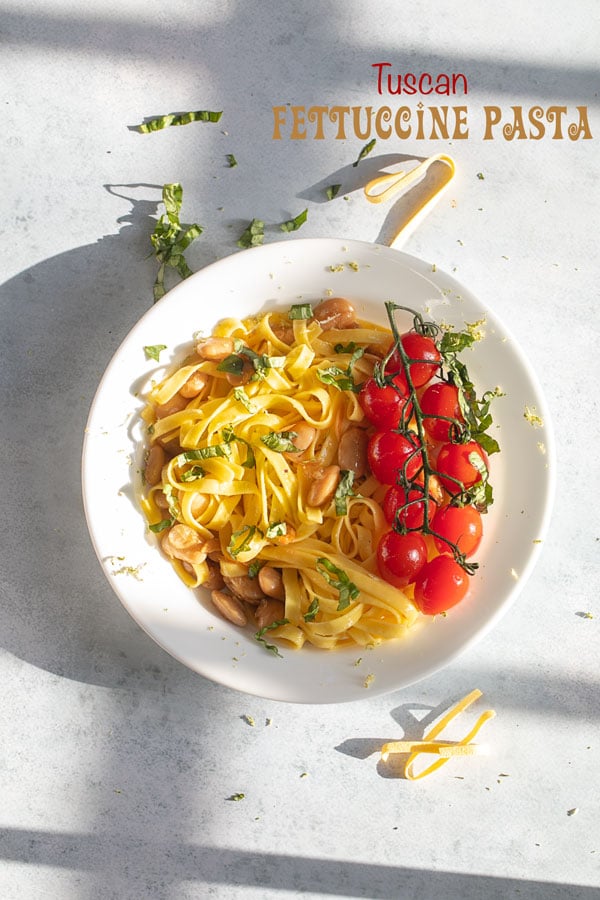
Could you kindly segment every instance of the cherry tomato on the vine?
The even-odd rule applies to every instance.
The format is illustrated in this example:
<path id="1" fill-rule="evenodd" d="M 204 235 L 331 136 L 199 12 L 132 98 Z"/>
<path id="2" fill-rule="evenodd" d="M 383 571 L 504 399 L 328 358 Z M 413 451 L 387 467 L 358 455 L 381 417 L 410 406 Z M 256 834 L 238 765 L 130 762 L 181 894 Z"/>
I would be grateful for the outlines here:
<path id="1" fill-rule="evenodd" d="M 409 504 L 399 515 L 399 522 L 404 524 L 408 528 L 423 528 L 425 513 L 424 509 L 425 505 L 422 492 L 416 489 L 408 490 L 408 496 L 403 486 L 391 486 L 387 492 L 382 504 L 384 515 L 389 524 L 396 525 L 396 514 L 404 505 Z M 428 522 L 432 523 L 437 507 L 433 499 L 429 497 L 428 508 Z"/>
<path id="2" fill-rule="evenodd" d="M 469 558 L 477 549 L 481 540 L 483 531 L 481 515 L 478 510 L 471 506 L 458 507 L 452 506 L 447 506 L 437 512 L 432 524 L 432 530 L 457 546 L 460 552 Z M 448 552 L 449 546 L 445 541 L 435 536 L 435 544 L 440 553 Z"/>
<path id="3" fill-rule="evenodd" d="M 411 409 L 405 410 L 409 401 L 405 393 L 406 387 L 405 383 L 396 378 L 392 379 L 398 385 L 398 390 L 391 384 L 380 387 L 374 378 L 369 378 L 362 387 L 358 397 L 360 405 L 367 419 L 378 428 L 389 430 L 397 428 L 402 420 L 410 418 Z"/>
<path id="4" fill-rule="evenodd" d="M 397 482 L 399 471 L 405 471 L 407 479 L 412 479 L 421 467 L 423 462 L 422 453 L 417 436 L 413 436 L 414 444 L 405 436 L 393 431 L 382 431 L 373 435 L 369 441 L 367 455 L 371 471 L 377 480 L 382 483 L 391 485 Z"/>
<path id="5" fill-rule="evenodd" d="M 452 494 L 458 494 L 461 490 L 461 484 L 466 490 L 480 480 L 481 474 L 472 464 L 469 460 L 469 456 L 474 453 L 479 456 L 486 468 L 488 468 L 488 458 L 486 453 L 476 441 L 472 440 L 463 444 L 451 443 L 444 444 L 440 450 L 437 459 L 436 467 L 440 475 L 440 479 L 447 490 Z"/>
<path id="6" fill-rule="evenodd" d="M 394 531 L 389 531 L 380 539 L 377 552 L 378 567 L 381 577 L 396 587 L 401 588 L 413 582 L 427 562 L 427 547 L 423 538 L 420 534 L 413 532 L 402 535 Z"/>
<path id="7" fill-rule="evenodd" d="M 462 600 L 468 591 L 468 575 L 452 556 L 443 553 L 424 565 L 417 576 L 415 583 L 414 602 L 422 613 L 429 615 L 434 615 L 444 612 L 454 606 Z"/>
<path id="8" fill-rule="evenodd" d="M 446 419 L 454 419 L 461 423 L 465 421 L 460 408 L 458 397 L 458 390 L 456 386 L 445 382 L 438 382 L 427 387 L 421 398 L 421 410 L 426 416 L 423 420 L 423 426 L 428 435 L 435 440 L 442 441 L 448 441 L 453 435 L 449 432 L 453 424 Z M 441 416 L 446 418 L 437 418 Z"/>
<path id="9" fill-rule="evenodd" d="M 408 358 L 420 361 L 409 364 L 409 370 L 411 379 L 415 388 L 425 385 L 438 371 L 441 360 L 441 355 L 433 339 L 415 332 L 408 332 L 401 336 L 400 340 L 403 348 Z M 386 373 L 397 373 L 403 385 L 407 388 L 407 384 L 402 359 L 399 351 L 396 347 L 386 366 Z"/>

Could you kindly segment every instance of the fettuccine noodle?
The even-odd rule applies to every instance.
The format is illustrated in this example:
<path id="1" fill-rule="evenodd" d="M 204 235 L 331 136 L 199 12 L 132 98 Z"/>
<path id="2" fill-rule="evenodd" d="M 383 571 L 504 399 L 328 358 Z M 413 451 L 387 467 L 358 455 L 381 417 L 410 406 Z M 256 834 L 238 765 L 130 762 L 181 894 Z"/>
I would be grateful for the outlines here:
<path id="1" fill-rule="evenodd" d="M 418 617 L 408 589 L 401 591 L 379 578 L 376 557 L 377 541 L 388 528 L 381 508 L 382 486 L 356 461 L 346 469 L 347 446 L 365 447 L 368 427 L 353 387 L 366 380 L 390 343 L 390 332 L 370 324 L 333 320 L 334 328 L 314 316 L 289 318 L 288 311 L 220 322 L 209 339 L 198 341 L 194 353 L 150 391 L 144 417 L 148 426 L 150 449 L 146 464 L 145 514 L 163 549 L 187 585 L 208 587 L 218 610 L 240 626 L 251 619 L 271 637 L 299 649 L 307 642 L 323 650 L 355 645 L 363 647 L 402 637 Z"/>

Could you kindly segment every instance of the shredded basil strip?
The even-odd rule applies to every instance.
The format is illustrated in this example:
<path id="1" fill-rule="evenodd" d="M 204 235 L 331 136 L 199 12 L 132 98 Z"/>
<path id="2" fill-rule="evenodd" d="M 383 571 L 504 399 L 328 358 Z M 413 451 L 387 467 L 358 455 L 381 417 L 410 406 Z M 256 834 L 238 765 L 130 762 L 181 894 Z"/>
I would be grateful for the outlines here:
<path id="1" fill-rule="evenodd" d="M 250 444 L 243 438 L 236 435 L 231 424 L 223 428 L 222 435 L 226 445 L 234 441 L 244 445 L 247 451 L 245 460 L 242 464 L 243 467 L 251 469 L 255 467 L 255 459 L 254 452 Z"/>
<path id="2" fill-rule="evenodd" d="M 353 353 L 357 350 L 357 346 L 355 342 L 352 341 L 346 345 L 340 343 L 335 345 L 334 348 L 335 353 L 339 354 L 346 353 Z"/>
<path id="3" fill-rule="evenodd" d="M 242 387 L 238 387 L 234 389 L 233 394 L 235 399 L 242 404 L 249 413 L 253 413 L 256 412 L 256 407 L 251 401 Z"/>
<path id="4" fill-rule="evenodd" d="M 152 345 L 144 346 L 144 351 L 148 359 L 153 359 L 158 362 L 159 360 L 160 354 L 163 350 L 167 349 L 167 345 L 158 344 L 156 345 Z"/>
<path id="5" fill-rule="evenodd" d="M 234 154 L 226 154 L 226 158 L 228 163 L 228 167 L 231 168 L 236 167 L 238 164 Z"/>
<path id="6" fill-rule="evenodd" d="M 450 353 L 459 353 L 469 347 L 474 343 L 474 339 L 473 335 L 467 332 L 459 332 L 445 331 L 439 345 L 440 352 L 444 355 Z"/>
<path id="7" fill-rule="evenodd" d="M 274 655 L 282 658 L 282 655 L 279 650 L 275 645 L 267 643 L 264 636 L 267 632 L 289 623 L 289 619 L 284 619 L 276 621 L 256 632 L 254 636 L 256 640 L 264 645 L 265 649 L 272 653 Z"/>
<path id="8" fill-rule="evenodd" d="M 376 144 L 376 139 L 373 139 L 363 146 L 356 161 L 352 164 L 354 168 L 357 167 L 360 161 L 371 152 L 374 148 Z"/>
<path id="9" fill-rule="evenodd" d="M 163 184 L 162 197 L 166 212 L 158 220 L 150 237 L 155 256 L 160 265 L 153 288 L 154 301 L 159 300 L 166 292 L 164 281 L 165 271 L 168 266 L 176 269 L 181 278 L 187 278 L 192 272 L 185 259 L 184 252 L 187 248 L 203 231 L 202 227 L 196 223 L 189 225 L 181 225 L 179 217 L 182 202 L 183 190 L 180 183 Z"/>
<path id="10" fill-rule="evenodd" d="M 242 248 L 247 248 L 263 244 L 264 240 L 264 221 L 254 218 L 248 225 L 238 240 L 236 245 Z"/>
<path id="11" fill-rule="evenodd" d="M 337 366 L 332 366 L 326 369 L 317 369 L 316 372 L 318 378 L 322 383 L 334 386 L 341 391 L 347 390 L 358 393 L 360 389 L 355 383 L 347 371 L 343 370 Z"/>
<path id="12" fill-rule="evenodd" d="M 207 447 L 186 451 L 178 455 L 174 461 L 175 465 L 180 466 L 187 462 L 202 460 L 219 457 L 228 457 L 230 452 L 226 446 L 220 445 L 213 445 Z"/>
<path id="13" fill-rule="evenodd" d="M 172 518 L 167 518 L 169 519 L 164 519 L 159 522 L 149 526 L 149 530 L 155 533 L 159 533 L 168 528 L 176 521 Z"/>
<path id="14" fill-rule="evenodd" d="M 174 492 L 174 490 L 171 484 L 166 484 L 163 489 L 163 492 L 167 500 L 169 512 L 172 518 L 177 519 L 181 514 L 179 502 Z"/>
<path id="15" fill-rule="evenodd" d="M 261 441 L 270 449 L 279 452 L 285 452 L 296 453 L 301 450 L 293 444 L 293 439 L 297 437 L 297 433 L 292 431 L 284 431 L 280 432 L 271 432 L 265 435 L 261 436 Z"/>
<path id="16" fill-rule="evenodd" d="M 317 369 L 316 373 L 319 380 L 323 383 L 334 386 L 341 391 L 348 390 L 357 393 L 361 390 L 360 386 L 355 383 L 352 377 L 352 370 L 355 364 L 364 354 L 364 348 L 358 348 L 353 351 L 352 356 L 345 371 L 338 366 L 331 366 L 325 369 Z"/>
<path id="17" fill-rule="evenodd" d="M 468 332 L 446 332 L 440 343 L 440 350 L 449 373 L 449 381 L 457 387 L 459 406 L 465 422 L 462 429 L 465 437 L 476 440 L 489 455 L 500 451 L 498 442 L 487 431 L 493 423 L 490 407 L 491 401 L 503 393 L 498 390 L 485 392 L 481 399 L 477 398 L 475 388 L 465 364 L 455 354 L 473 345 L 474 336 Z"/>
<path id="18" fill-rule="evenodd" d="M 349 577 L 343 570 L 336 566 L 328 558 L 318 558 L 316 562 L 317 571 L 324 577 L 328 584 L 337 589 L 339 593 L 339 598 L 337 611 L 342 611 L 350 605 L 351 600 L 355 599 L 359 596 L 360 592 L 356 585 L 350 581 Z"/>
<path id="19" fill-rule="evenodd" d="M 217 371 L 223 372 L 239 376 L 242 374 L 243 370 L 244 362 L 241 356 L 235 353 L 227 356 L 217 365 Z"/>
<path id="20" fill-rule="evenodd" d="M 305 622 L 310 622 L 314 620 L 319 610 L 319 600 L 315 597 L 311 603 L 307 611 L 303 617 Z"/>
<path id="21" fill-rule="evenodd" d="M 347 498 L 355 496 L 353 485 L 355 476 L 355 472 L 351 470 L 342 470 L 340 480 L 336 489 L 334 497 L 335 501 L 335 510 L 337 516 L 342 516 L 347 514 Z"/>
<path id="22" fill-rule="evenodd" d="M 251 542 L 257 530 L 255 526 L 243 526 L 242 528 L 232 533 L 228 546 L 228 551 L 231 556 L 235 558 L 240 552 L 245 552 L 250 549 Z M 236 540 L 244 535 L 248 535 L 238 544 L 236 544 Z"/>
<path id="23" fill-rule="evenodd" d="M 313 311 L 310 303 L 305 303 L 301 304 L 296 304 L 292 305 L 288 313 L 288 318 L 291 320 L 307 320 L 313 317 Z"/>
<path id="24" fill-rule="evenodd" d="M 264 562 L 259 560 L 255 559 L 250 564 L 248 568 L 248 576 L 251 578 L 256 578 L 260 570 L 265 564 Z"/>
<path id="25" fill-rule="evenodd" d="M 473 452 L 468 455 L 468 460 L 481 476 L 479 481 L 474 484 L 467 492 L 469 498 L 476 508 L 480 511 L 485 511 L 493 502 L 493 494 L 492 487 L 489 482 L 489 473 L 484 461 L 479 453 Z"/>
<path id="26" fill-rule="evenodd" d="M 215 112 L 217 111 L 200 110 L 177 114 L 168 114 L 148 119 L 144 122 L 136 126 L 139 133 L 148 133 L 161 130 L 167 127 L 184 125 L 196 121 L 210 122 L 215 123 L 220 120 L 223 111 Z"/>
<path id="27" fill-rule="evenodd" d="M 326 195 L 329 200 L 334 199 L 337 195 L 341 187 L 341 184 L 333 184 L 328 186 L 326 190 Z"/>
<path id="28" fill-rule="evenodd" d="M 290 220 L 284 222 L 280 224 L 280 229 L 285 232 L 289 232 L 297 230 L 306 222 L 307 218 L 308 209 L 305 209 L 294 218 Z"/>
<path id="29" fill-rule="evenodd" d="M 200 466 L 195 465 L 181 475 L 181 481 L 185 483 L 197 480 L 204 477 L 206 473 Z"/>

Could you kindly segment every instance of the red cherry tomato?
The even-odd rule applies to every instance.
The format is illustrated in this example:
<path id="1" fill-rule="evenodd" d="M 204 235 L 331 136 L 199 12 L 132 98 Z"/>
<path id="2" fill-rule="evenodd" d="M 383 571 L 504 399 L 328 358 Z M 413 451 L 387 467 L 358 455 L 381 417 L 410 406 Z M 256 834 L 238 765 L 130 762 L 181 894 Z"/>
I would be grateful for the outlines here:
<path id="1" fill-rule="evenodd" d="M 438 441 L 447 441 L 452 437 L 450 433 L 451 423 L 445 420 L 449 418 L 455 419 L 459 422 L 464 422 L 464 418 L 460 409 L 458 398 L 458 389 L 454 385 L 444 382 L 439 382 L 428 386 L 421 398 L 421 410 L 427 417 L 423 421 L 424 428 L 429 436 Z M 442 419 L 436 417 L 440 416 L 447 417 Z M 436 418 L 428 418 L 432 415 Z"/>
<path id="2" fill-rule="evenodd" d="M 394 531 L 388 531 L 380 540 L 377 553 L 378 566 L 381 577 L 394 586 L 401 588 L 413 582 L 427 561 L 427 547 L 423 538 L 420 534 L 413 532 L 402 535 Z"/>
<path id="3" fill-rule="evenodd" d="M 440 479 L 447 490 L 452 494 L 460 493 L 461 487 L 457 482 L 461 482 L 465 489 L 470 487 L 481 479 L 481 475 L 469 460 L 469 455 L 475 453 L 480 457 L 487 468 L 488 464 L 488 457 L 480 445 L 474 440 L 463 444 L 449 443 L 443 445 L 438 455 L 436 467 L 440 474 Z"/>
<path id="4" fill-rule="evenodd" d="M 422 452 L 419 448 L 418 437 L 414 436 L 417 447 L 405 436 L 393 431 L 385 431 L 374 434 L 369 441 L 367 453 L 370 469 L 377 480 L 384 484 L 395 484 L 399 473 L 405 465 L 406 477 L 411 480 L 422 466 Z"/>
<path id="5" fill-rule="evenodd" d="M 422 528 L 424 523 L 424 506 L 423 493 L 415 489 L 408 492 L 408 497 L 404 488 L 400 486 L 391 486 L 387 492 L 383 501 L 382 508 L 386 519 L 390 525 L 396 525 L 396 514 L 400 508 L 410 503 L 399 517 L 399 521 L 409 528 Z M 430 497 L 428 505 L 428 522 L 432 523 L 437 507 L 434 501 Z"/>
<path id="6" fill-rule="evenodd" d="M 467 593 L 469 585 L 468 576 L 462 567 L 449 555 L 443 554 L 430 561 L 420 570 L 415 582 L 414 601 L 422 613 L 429 615 L 434 615 L 444 612 L 459 603 Z"/>
<path id="7" fill-rule="evenodd" d="M 457 546 L 461 553 L 469 557 L 476 551 L 480 543 L 483 531 L 481 514 L 472 506 L 459 507 L 447 506 L 437 512 L 432 524 L 432 530 Z M 435 537 L 435 544 L 440 553 L 448 552 L 449 548 L 445 541 Z"/>
<path id="8" fill-rule="evenodd" d="M 400 340 L 403 348 L 408 358 L 419 361 L 410 364 L 409 368 L 411 379 L 415 388 L 425 385 L 438 371 L 441 358 L 440 352 L 432 338 L 420 335 L 415 332 L 408 332 L 401 336 Z M 392 374 L 397 373 L 403 385 L 407 385 L 402 359 L 397 348 L 386 365 L 386 372 Z"/>
<path id="9" fill-rule="evenodd" d="M 397 378 L 393 379 L 398 385 L 400 392 L 391 385 L 378 386 L 374 378 L 369 378 L 362 387 L 358 397 L 360 405 L 367 419 L 377 427 L 383 430 L 392 430 L 398 427 L 403 418 L 410 419 L 410 409 L 405 411 L 408 401 L 405 395 L 405 382 L 403 385 Z"/>

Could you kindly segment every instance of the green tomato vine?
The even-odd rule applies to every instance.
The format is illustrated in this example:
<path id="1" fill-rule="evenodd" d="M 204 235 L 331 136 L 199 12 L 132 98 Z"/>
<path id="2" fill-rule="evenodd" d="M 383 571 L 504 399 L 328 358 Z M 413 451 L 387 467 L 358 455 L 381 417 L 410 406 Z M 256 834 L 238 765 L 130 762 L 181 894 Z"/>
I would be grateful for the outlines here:
<path id="1" fill-rule="evenodd" d="M 408 402 L 404 405 L 402 416 L 396 431 L 405 437 L 414 449 L 398 470 L 397 484 L 405 490 L 405 503 L 396 510 L 394 529 L 401 534 L 417 531 L 442 541 L 447 545 L 457 563 L 471 576 L 478 569 L 478 563 L 467 560 L 457 545 L 432 529 L 430 523 L 430 511 L 433 500 L 430 490 L 431 479 L 442 475 L 430 462 L 424 420 L 429 417 L 442 419 L 449 422 L 449 442 L 459 444 L 475 440 L 488 455 L 500 450 L 498 443 L 487 432 L 493 421 L 490 411 L 490 401 L 501 394 L 498 390 L 485 392 L 479 400 L 466 366 L 458 355 L 476 340 L 470 332 L 445 332 L 439 341 L 440 328 L 435 322 L 425 320 L 419 312 L 388 300 L 385 305 L 394 341 L 386 355 L 375 367 L 374 377 L 379 387 L 390 385 L 402 396 L 406 396 L 394 379 L 399 374 L 403 374 L 407 387 Z M 440 415 L 430 416 L 423 412 L 411 372 L 411 364 L 422 363 L 437 365 L 439 378 L 457 387 L 460 409 L 464 420 Z M 469 456 L 469 461 L 480 474 L 480 479 L 468 489 L 457 479 L 447 474 L 442 477 L 456 483 L 456 492 L 449 491 L 452 505 L 459 506 L 472 505 L 484 514 L 494 500 L 487 468 L 480 454 L 474 453 Z M 410 358 L 402 343 L 395 316 L 399 310 L 413 315 L 413 330 L 418 334 L 433 340 L 441 356 L 440 363 L 434 364 L 431 360 Z M 423 503 L 423 525 L 409 528 L 402 518 L 409 506 Z M 388 364 L 395 353 L 400 357 L 403 371 L 386 372 Z M 420 458 L 420 466 L 412 477 L 408 477 L 408 467 L 415 458 Z M 409 500 L 410 492 L 416 492 L 421 496 Z"/>

